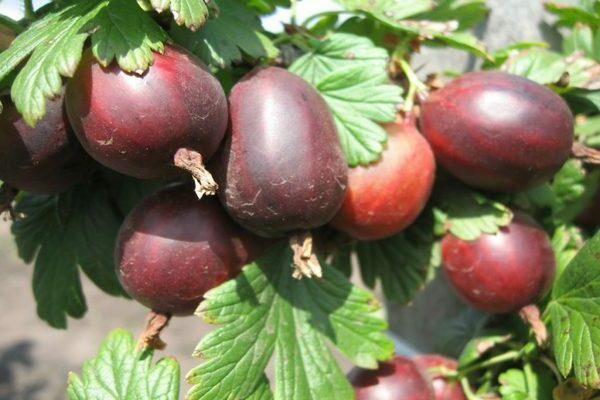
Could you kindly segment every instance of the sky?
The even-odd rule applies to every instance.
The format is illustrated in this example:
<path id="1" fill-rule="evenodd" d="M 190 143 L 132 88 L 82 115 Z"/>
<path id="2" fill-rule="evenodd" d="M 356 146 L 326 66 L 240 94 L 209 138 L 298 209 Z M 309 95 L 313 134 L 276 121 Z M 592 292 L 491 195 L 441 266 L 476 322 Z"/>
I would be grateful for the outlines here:
<path id="1" fill-rule="evenodd" d="M 331 0 L 305 0 L 298 2 L 297 11 L 297 19 L 300 23 L 313 14 L 324 11 L 337 10 L 342 8 Z M 266 30 L 273 32 L 278 32 L 282 31 L 282 27 L 281 22 L 289 22 L 290 14 L 289 9 L 278 9 L 275 13 L 263 18 L 263 24 Z M 23 14 L 21 1 L 17 0 L 0 0 L 0 13 L 13 19 L 19 20 Z M 45 3 L 45 0 L 34 0 L 34 5 L 36 8 Z"/>

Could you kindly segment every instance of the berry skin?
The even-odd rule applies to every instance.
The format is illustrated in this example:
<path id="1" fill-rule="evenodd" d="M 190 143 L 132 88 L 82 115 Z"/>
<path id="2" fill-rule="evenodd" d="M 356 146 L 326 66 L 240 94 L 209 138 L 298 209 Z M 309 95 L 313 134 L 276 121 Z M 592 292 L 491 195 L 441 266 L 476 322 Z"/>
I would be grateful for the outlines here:
<path id="1" fill-rule="evenodd" d="M 46 193 L 50 194 L 62 192 L 81 180 L 88 174 L 93 166 L 93 162 L 85 152 L 73 134 L 63 109 L 63 94 L 46 102 L 46 115 L 33 127 L 27 125 L 8 96 L 2 97 L 3 110 L 0 116 L 0 180 L 17 189 L 31 192 Z"/>
<path id="2" fill-rule="evenodd" d="M 356 400 L 435 400 L 433 390 L 430 382 L 425 374 L 412 360 L 397 355 L 394 359 L 388 362 L 380 363 L 378 370 L 369 370 L 356 368 L 350 372 L 349 379 L 355 390 Z"/>
<path id="3" fill-rule="evenodd" d="M 254 69 L 234 86 L 229 97 L 230 113 L 230 128 L 222 150 L 211 165 L 220 188 L 219 197 L 225 208 L 235 221 L 249 230 L 265 237 L 282 237 L 295 232 L 309 230 L 326 224 L 331 220 L 343 202 L 347 180 L 347 168 L 345 159 L 340 147 L 333 119 L 325 102 L 315 89 L 301 78 L 281 68 L 269 67 Z"/>
<path id="4" fill-rule="evenodd" d="M 95 159 L 106 166 L 124 174 L 143 179 L 170 179 L 185 173 L 174 165 L 174 159 L 179 148 L 192 150 L 202 155 L 202 161 L 206 161 L 215 153 L 225 134 L 228 119 L 226 98 L 218 80 L 210 74 L 205 65 L 190 53 L 178 47 L 167 45 L 164 54 L 154 53 L 154 63 L 142 76 L 124 72 L 114 63 L 105 68 L 96 61 L 90 51 L 86 51 L 74 76 L 67 84 L 66 99 L 67 111 L 75 132 L 86 151 Z"/>
<path id="5" fill-rule="evenodd" d="M 184 186 L 176 186 L 161 190 L 145 199 L 134 208 L 124 222 L 119 233 L 115 255 L 118 276 L 125 290 L 136 300 L 156 312 L 175 315 L 189 315 L 193 313 L 206 292 L 238 274 L 241 267 L 258 257 L 267 246 L 266 242 L 235 225 L 222 208 L 216 198 L 197 199 L 192 191 Z"/>
<path id="6" fill-rule="evenodd" d="M 380 160 L 375 164 L 350 168 L 348 174 L 348 188 L 343 205 L 329 225 L 357 239 L 362 240 L 376 240 L 391 236 L 403 230 L 416 219 L 424 207 L 430 195 L 435 176 L 435 161 L 430 146 L 417 130 L 413 119 L 410 117 L 384 126 L 389 136 L 386 148 Z"/>
<path id="7" fill-rule="evenodd" d="M 549 180 L 561 167 L 569 157 L 573 139 L 573 115 L 562 98 L 547 88 L 524 78 L 502 72 L 473 72 L 456 79 L 443 88 L 432 93 L 422 106 L 421 128 L 424 135 L 431 145 L 438 163 L 457 178 L 471 186 L 486 190 L 504 192 L 524 190 Z"/>
<path id="8" fill-rule="evenodd" d="M 448 233 L 442 240 L 442 265 L 447 277 L 460 296 L 473 307 L 489 313 L 508 313 L 517 311 L 527 305 L 535 303 L 547 292 L 553 282 L 556 266 L 554 253 L 549 239 L 545 231 L 529 216 L 520 212 L 516 212 L 512 222 L 506 227 L 501 228 L 497 234 L 483 234 L 475 241 L 464 241 Z"/>
<path id="9" fill-rule="evenodd" d="M 432 381 L 433 388 L 435 395 L 435 400 L 466 400 L 465 395 L 458 381 L 451 381 L 440 372 L 436 372 L 435 369 L 443 368 L 452 371 L 456 371 L 458 366 L 456 361 L 436 354 L 426 354 L 413 357 L 413 361 L 426 372 Z"/>

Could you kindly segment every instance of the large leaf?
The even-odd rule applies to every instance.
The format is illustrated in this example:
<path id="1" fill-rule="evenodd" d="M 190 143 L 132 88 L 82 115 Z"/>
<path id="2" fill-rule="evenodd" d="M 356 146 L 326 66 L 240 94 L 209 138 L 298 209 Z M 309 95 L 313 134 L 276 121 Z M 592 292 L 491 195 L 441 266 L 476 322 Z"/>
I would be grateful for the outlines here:
<path id="1" fill-rule="evenodd" d="M 550 318 L 552 329 L 553 347 L 558 368 L 565 377 L 572 372 L 582 384 L 594 388 L 600 388 L 600 326 L 597 322 L 597 317 L 600 313 L 600 265 L 598 261 L 600 254 L 600 233 L 591 238 L 570 263 L 555 284 L 552 294 L 552 298 L 547 308 L 546 313 Z"/>
<path id="2" fill-rule="evenodd" d="M 337 127 L 338 135 L 349 165 L 368 164 L 379 159 L 388 135 L 378 123 L 395 121 L 398 105 L 402 102 L 400 86 L 390 85 L 386 69 L 387 53 L 384 49 L 376 47 L 369 39 L 346 33 L 337 33 L 324 40 L 312 42 L 314 49 L 297 60 L 290 66 L 290 70 L 313 84 L 326 100 L 332 112 Z"/>
<path id="3" fill-rule="evenodd" d="M 352 9 L 366 12 L 389 27 L 404 34 L 410 34 L 428 43 L 442 42 L 450 46 L 472 52 L 481 57 L 487 57 L 485 46 L 473 35 L 461 29 L 474 24 L 477 19 L 483 17 L 484 13 L 480 11 L 483 6 L 480 1 L 469 0 L 462 1 L 463 8 L 454 9 L 449 1 L 442 1 L 439 5 L 440 9 L 434 9 L 435 2 L 428 0 L 407 0 L 403 1 L 385 0 L 338 0 Z M 457 18 L 463 13 L 475 11 L 466 19 Z M 458 19 L 451 20 L 445 15 L 452 15 Z M 432 20 L 424 19 L 418 19 L 419 17 L 426 18 L 431 16 Z M 413 15 L 416 19 L 406 19 Z"/>
<path id="4" fill-rule="evenodd" d="M 179 399 L 179 388 L 180 372 L 178 362 L 173 358 L 162 358 L 154 365 L 152 361 L 153 351 L 149 349 L 142 351 L 137 350 L 135 341 L 129 332 L 118 329 L 111 332 L 103 342 L 96 356 L 85 363 L 82 370 L 81 377 L 74 373 L 70 373 L 69 378 L 67 392 L 69 400 L 117 400 L 134 399 L 175 400 Z"/>
<path id="5" fill-rule="evenodd" d="M 101 289 L 110 295 L 126 296 L 116 277 L 113 257 L 116 235 L 128 206 L 125 198 L 133 195 L 127 194 L 135 188 L 139 190 L 137 199 L 146 192 L 131 179 L 125 178 L 112 178 L 110 186 L 103 180 L 81 183 L 69 191 L 57 196 L 27 194 L 18 204 L 16 211 L 25 215 L 13 224 L 12 229 L 20 257 L 26 262 L 34 262 L 33 289 L 39 316 L 53 327 L 66 328 L 68 316 L 79 318 L 86 312 L 86 306 L 80 283 L 79 268 Z M 123 179 L 128 182 L 121 187 L 112 185 Z"/>
<path id="6" fill-rule="evenodd" d="M 317 83 L 316 87 L 329 105 L 336 123 L 338 135 L 349 165 L 365 164 L 378 160 L 383 149 L 387 136 L 386 132 L 374 122 L 390 122 L 395 120 L 398 106 L 402 101 L 400 86 L 388 84 L 388 78 L 384 71 L 362 66 L 357 66 L 338 70 L 327 75 Z"/>
<path id="7" fill-rule="evenodd" d="M 363 367 L 375 368 L 378 360 L 388 359 L 393 354 L 393 343 L 381 333 L 386 327 L 386 322 L 373 314 L 380 307 L 370 294 L 352 286 L 341 274 L 331 267 L 324 265 L 324 278 L 320 280 L 310 279 L 296 280 L 292 278 L 291 269 L 292 254 L 286 245 L 274 248 L 258 262 L 245 267 L 238 277 L 207 293 L 197 312 L 206 322 L 222 325 L 202 339 L 194 353 L 206 361 L 188 373 L 187 380 L 194 385 L 187 395 L 190 400 L 246 398 L 259 390 L 264 393 L 265 378 L 264 370 L 275 353 L 275 399 L 344 399 L 353 397 L 353 391 L 325 343 L 326 338 L 356 364 Z"/>
<path id="8" fill-rule="evenodd" d="M 363 280 L 368 287 L 374 288 L 377 281 L 381 283 L 386 299 L 404 303 L 410 302 L 418 291 L 424 286 L 433 275 L 434 268 L 439 265 L 439 248 L 431 233 L 431 228 L 428 224 L 429 231 L 427 232 L 419 226 L 413 226 L 407 231 L 386 239 L 376 241 L 362 242 L 357 243 L 356 248 Z"/>
<path id="9" fill-rule="evenodd" d="M 322 41 L 312 41 L 313 49 L 295 61 L 289 68 L 289 70 L 301 76 L 306 80 L 314 85 L 321 81 L 325 76 L 335 71 L 350 67 L 356 67 L 361 66 L 378 71 L 385 71 L 388 55 L 386 50 L 375 46 L 371 40 L 367 38 L 351 34 L 343 33 L 336 33 Z"/>
<path id="10" fill-rule="evenodd" d="M 215 0 L 220 10 L 219 16 L 206 22 L 201 30 L 194 32 L 179 26 L 172 27 L 171 35 L 177 42 L 196 54 L 208 64 L 222 68 L 229 66 L 232 62 L 242 60 L 242 52 L 254 58 L 265 57 L 274 58 L 277 54 L 278 50 L 266 36 L 261 33 L 262 27 L 257 14 L 253 10 L 234 0 Z"/>
<path id="11" fill-rule="evenodd" d="M 135 0 L 92 0 L 73 3 L 68 1 L 65 6 L 54 12 L 48 14 L 33 24 L 13 41 L 9 49 L 0 54 L 0 83 L 22 62 L 28 58 L 26 64 L 18 74 L 12 86 L 11 94 L 17 108 L 23 115 L 26 122 L 33 125 L 45 114 L 46 100 L 59 94 L 63 85 L 62 77 L 69 77 L 73 75 L 80 60 L 84 43 L 91 34 L 94 54 L 106 65 L 115 57 L 120 66 L 127 71 L 143 72 L 152 62 L 152 50 L 162 50 L 163 42 L 167 37 L 160 27 L 140 8 Z"/>

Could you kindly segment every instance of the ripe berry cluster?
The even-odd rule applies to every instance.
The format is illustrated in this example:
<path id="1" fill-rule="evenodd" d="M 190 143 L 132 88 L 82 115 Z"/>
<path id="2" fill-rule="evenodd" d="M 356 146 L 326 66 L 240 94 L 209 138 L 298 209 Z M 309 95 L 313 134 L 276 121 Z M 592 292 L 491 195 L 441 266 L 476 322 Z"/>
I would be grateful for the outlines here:
<path id="1" fill-rule="evenodd" d="M 278 67 L 258 67 L 239 80 L 227 98 L 219 82 L 199 59 L 182 49 L 168 44 L 163 54 L 155 54 L 155 62 L 143 75 L 127 74 L 114 65 L 103 67 L 86 51 L 76 73 L 60 96 L 48 103 L 46 116 L 33 128 L 23 122 L 10 99 L 1 99 L 6 107 L 0 118 L 0 179 L 13 189 L 58 194 L 84 178 L 100 165 L 137 178 L 176 182 L 143 200 L 126 219 L 120 231 L 115 259 L 119 278 L 130 296 L 157 312 L 173 315 L 190 315 L 208 290 L 235 276 L 245 264 L 260 256 L 273 241 L 287 237 L 298 246 L 294 259 L 298 276 L 321 275 L 316 256 L 303 252 L 311 238 L 304 233 L 327 224 L 357 240 L 375 240 L 395 235 L 413 222 L 427 204 L 434 182 L 436 163 L 455 178 L 475 188 L 488 191 L 507 192 L 527 189 L 550 179 L 569 157 L 573 136 L 573 117 L 562 99 L 544 86 L 502 72 L 477 72 L 464 75 L 431 94 L 422 104 L 419 122 L 407 114 L 384 126 L 389 138 L 381 159 L 372 165 L 347 168 L 332 115 L 318 92 L 298 76 Z M 450 234 L 442 239 L 442 265 L 455 289 L 472 306 L 493 313 L 511 313 L 540 299 L 553 281 L 555 262 L 548 236 L 532 218 L 515 209 L 513 221 L 496 234 L 485 234 L 475 241 L 464 241 Z M 424 378 L 412 362 L 399 357 L 376 372 L 361 372 L 356 379 L 359 398 L 387 398 L 370 394 L 369 383 L 401 374 L 405 381 L 392 384 L 404 388 Z M 195 180 L 197 196 L 182 180 L 191 175 Z M 433 398 L 427 394 L 410 398 Z M 217 193 L 218 198 L 200 197 Z"/>

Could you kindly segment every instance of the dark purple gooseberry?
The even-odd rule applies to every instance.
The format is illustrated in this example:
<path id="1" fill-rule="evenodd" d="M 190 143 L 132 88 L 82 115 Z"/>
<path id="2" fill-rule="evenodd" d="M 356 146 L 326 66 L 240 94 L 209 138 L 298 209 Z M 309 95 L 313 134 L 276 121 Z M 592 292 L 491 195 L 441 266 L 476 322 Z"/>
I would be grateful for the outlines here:
<path id="1" fill-rule="evenodd" d="M 220 84 L 203 63 L 190 53 L 178 47 L 167 45 L 163 54 L 154 53 L 154 64 L 142 75 L 123 72 L 115 63 L 103 68 L 95 59 L 89 50 L 85 52 L 75 75 L 67 84 L 66 99 L 67 112 L 76 134 L 86 150 L 98 161 L 108 167 L 124 174 L 144 179 L 167 179 L 182 175 L 184 168 L 195 175 L 199 167 L 215 153 L 225 134 L 228 117 L 226 97 Z"/>
<path id="2" fill-rule="evenodd" d="M 208 197 L 200 200 L 185 186 L 174 186 L 159 191 L 145 199 L 134 208 L 124 222 L 119 233 L 115 255 L 118 276 L 124 288 L 134 299 L 158 313 L 177 315 L 188 315 L 193 313 L 206 292 L 238 274 L 241 267 L 258 257 L 269 244 L 264 239 L 257 237 L 235 224 L 222 208 L 217 199 Z"/>
<path id="3" fill-rule="evenodd" d="M 549 180 L 561 167 L 569 157 L 573 139 L 573 115 L 562 98 L 544 86 L 518 76 L 496 71 L 468 73 L 454 80 L 443 88 L 432 93 L 422 106 L 421 125 L 422 132 L 431 145 L 438 163 L 457 178 L 476 188 L 495 191 L 513 191 L 527 189 Z"/>
<path id="4" fill-rule="evenodd" d="M 229 131 L 221 152 L 215 157 L 213 170 L 220 187 L 218 194 L 227 211 L 237 222 L 249 230 L 266 237 L 278 237 L 322 226 L 330 221 L 342 204 L 347 185 L 347 168 L 328 106 L 316 90 L 301 78 L 281 68 L 270 67 L 253 70 L 234 86 L 229 97 L 230 117 Z"/>
<path id="5" fill-rule="evenodd" d="M 85 152 L 73 134 L 63 109 L 63 94 L 53 99 L 47 101 L 45 114 L 33 128 L 25 122 L 8 96 L 2 97 L 3 110 L 0 116 L 0 180 L 12 187 L 23 191 L 45 193 L 56 193 L 64 191 L 85 177 L 94 163 Z"/>
<path id="6" fill-rule="evenodd" d="M 523 307 L 536 302 L 547 292 L 553 282 L 556 266 L 554 253 L 549 238 L 544 230 L 529 216 L 521 212 L 516 212 L 512 222 L 495 234 L 482 234 L 477 240 L 465 241 L 448 233 L 442 240 L 442 264 L 449 281 L 463 299 L 475 308 L 492 313 L 508 313 L 518 311 Z"/>
<path id="7" fill-rule="evenodd" d="M 429 379 L 422 369 L 418 367 L 416 363 L 406 357 L 396 356 L 392 361 L 379 363 L 379 368 L 375 370 L 360 369 L 356 368 L 349 373 L 349 379 L 354 388 L 356 400 L 434 400 L 434 393 Z"/>

